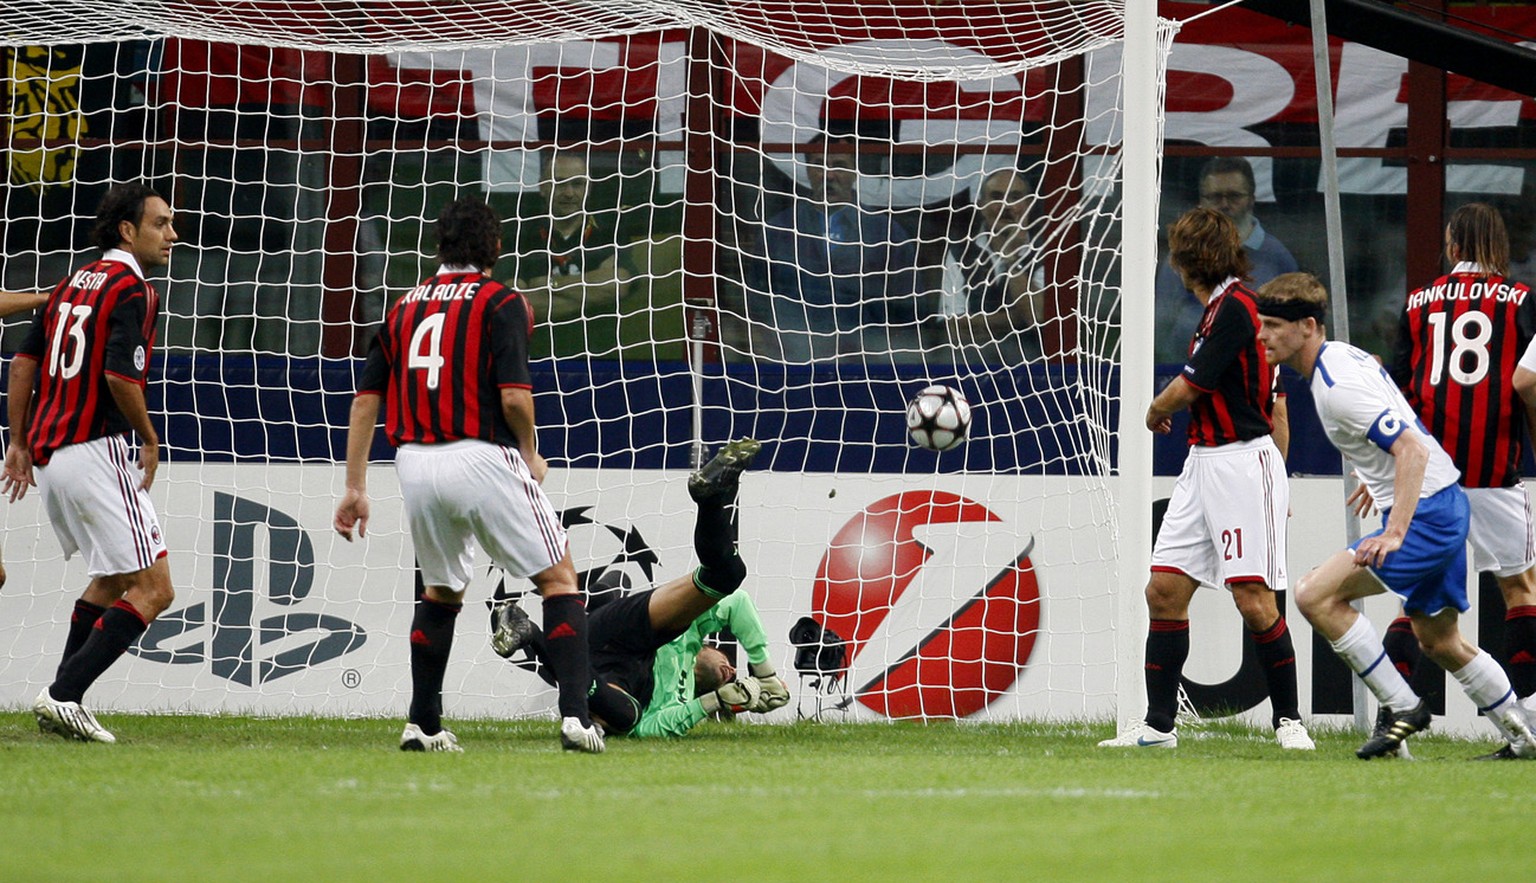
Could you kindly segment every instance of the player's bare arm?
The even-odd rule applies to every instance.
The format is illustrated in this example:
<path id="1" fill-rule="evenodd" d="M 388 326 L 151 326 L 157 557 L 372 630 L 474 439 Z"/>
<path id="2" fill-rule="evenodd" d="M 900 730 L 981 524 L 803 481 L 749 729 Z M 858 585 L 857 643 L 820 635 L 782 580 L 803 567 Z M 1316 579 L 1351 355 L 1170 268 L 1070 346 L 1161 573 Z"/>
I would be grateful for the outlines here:
<path id="1" fill-rule="evenodd" d="M 1155 433 L 1166 434 L 1171 431 L 1171 418 L 1173 414 L 1187 408 L 1203 394 L 1181 376 L 1177 376 L 1157 395 L 1148 410 L 1145 420 L 1146 427 Z"/>
<path id="2" fill-rule="evenodd" d="M 1356 564 L 1380 567 L 1388 554 L 1400 548 L 1418 504 L 1429 456 L 1429 449 L 1413 435 L 1405 433 L 1395 440 L 1390 451 L 1395 458 L 1394 491 L 1394 505 L 1382 533 L 1362 541 L 1356 549 Z"/>
<path id="3" fill-rule="evenodd" d="M 523 388 L 508 387 L 501 389 L 501 405 L 504 418 L 518 439 L 519 451 L 535 480 L 542 483 L 548 470 L 547 462 L 538 451 L 532 391 Z"/>
<path id="4" fill-rule="evenodd" d="M 370 508 L 366 485 L 368 457 L 377 423 L 382 397 L 375 393 L 360 393 L 354 399 L 350 412 L 347 444 L 345 490 L 336 510 L 333 522 L 334 529 L 347 541 L 352 541 L 354 526 L 358 537 L 365 537 Z"/>
<path id="5" fill-rule="evenodd" d="M 159 438 L 150 420 L 143 389 L 137 381 L 108 373 L 106 380 L 108 388 L 116 405 L 140 439 L 139 463 L 144 475 L 140 486 L 147 491 L 153 483 L 159 462 Z"/>
<path id="6" fill-rule="evenodd" d="M 1282 459 L 1288 459 L 1290 432 L 1287 400 L 1283 395 L 1274 399 L 1272 407 L 1272 427 L 1271 438 L 1281 455 Z"/>
<path id="7" fill-rule="evenodd" d="M 12 360 L 8 388 L 8 414 L 11 434 L 6 453 L 4 491 L 12 502 L 24 497 L 28 487 L 35 486 L 31 452 L 27 438 L 38 365 L 33 358 L 19 357 Z"/>
<path id="8" fill-rule="evenodd" d="M 1536 372 L 1521 366 L 1517 366 L 1512 377 L 1512 384 L 1524 405 L 1524 410 L 1529 439 L 1536 440 Z"/>
<path id="9" fill-rule="evenodd" d="M 48 294 L 40 292 L 22 292 L 0 291 L 0 318 L 36 309 L 46 302 Z"/>

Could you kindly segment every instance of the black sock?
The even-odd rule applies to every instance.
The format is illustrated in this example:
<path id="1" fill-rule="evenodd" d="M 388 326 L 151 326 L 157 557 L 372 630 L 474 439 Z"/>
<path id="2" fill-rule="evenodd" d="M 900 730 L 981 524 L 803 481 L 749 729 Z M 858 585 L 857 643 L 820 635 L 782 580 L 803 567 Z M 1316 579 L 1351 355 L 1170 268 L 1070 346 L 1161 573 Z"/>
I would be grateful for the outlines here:
<path id="1" fill-rule="evenodd" d="M 415 724 L 429 737 L 441 731 L 442 688 L 453 639 L 455 621 L 463 605 L 438 602 L 423 596 L 416 603 L 409 639 L 411 651 L 412 696 L 408 716 L 409 721 Z"/>
<path id="2" fill-rule="evenodd" d="M 1536 691 L 1536 606 L 1523 605 L 1510 608 L 1506 615 L 1505 656 L 1506 669 L 1512 685 L 1518 697 L 1524 698 Z"/>
<path id="3" fill-rule="evenodd" d="M 1269 691 L 1272 709 L 1272 725 L 1278 727 L 1282 718 L 1300 721 L 1298 691 L 1294 645 L 1285 619 L 1282 615 L 1268 630 L 1251 634 Z"/>
<path id="4" fill-rule="evenodd" d="M 544 639 L 543 649 L 558 686 L 558 704 L 560 717 L 577 717 L 584 727 L 591 725 L 588 709 L 588 692 L 593 682 L 587 642 L 587 620 L 585 606 L 577 594 L 547 596 L 543 599 Z"/>
<path id="5" fill-rule="evenodd" d="M 735 492 L 722 499 L 712 498 L 699 502 L 694 531 L 694 547 L 701 564 L 694 576 L 695 585 L 707 595 L 718 600 L 738 589 L 746 577 L 746 566 L 739 554 L 737 510 L 734 504 Z"/>
<path id="6" fill-rule="evenodd" d="M 1411 619 L 1406 616 L 1400 616 L 1389 624 L 1383 643 L 1389 659 L 1408 682 L 1411 689 L 1432 708 L 1440 707 L 1438 703 L 1444 691 L 1445 678 L 1443 669 L 1435 662 L 1424 654 L 1413 631 Z"/>
<path id="7" fill-rule="evenodd" d="M 1189 622 L 1185 620 L 1154 620 L 1150 622 L 1145 655 L 1145 675 L 1148 706 L 1145 722 L 1159 731 L 1170 732 L 1174 730 L 1182 668 L 1189 654 Z"/>
<path id="8" fill-rule="evenodd" d="M 1412 629 L 1411 620 L 1405 616 L 1400 616 L 1390 623 L 1383 638 L 1383 644 L 1389 659 L 1393 665 L 1405 679 L 1411 679 L 1419 661 L 1422 657 L 1422 652 Z"/>
<path id="9" fill-rule="evenodd" d="M 56 679 L 49 689 L 50 694 L 56 701 L 81 701 L 85 692 L 126 650 L 146 630 L 148 623 L 130 603 L 120 600 L 101 614 L 78 650 L 61 664 Z"/>
<path id="10" fill-rule="evenodd" d="M 60 662 L 59 671 L 62 671 L 64 663 L 84 645 L 106 608 L 80 599 L 75 602 L 70 622 L 69 629 Z"/>

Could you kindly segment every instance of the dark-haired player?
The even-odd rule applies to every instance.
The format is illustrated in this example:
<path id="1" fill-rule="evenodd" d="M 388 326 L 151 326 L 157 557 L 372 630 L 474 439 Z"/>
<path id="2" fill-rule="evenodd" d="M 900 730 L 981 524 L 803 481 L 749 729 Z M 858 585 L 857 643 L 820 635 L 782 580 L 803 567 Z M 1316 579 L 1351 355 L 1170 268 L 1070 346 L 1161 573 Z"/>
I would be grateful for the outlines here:
<path id="1" fill-rule="evenodd" d="M 1150 621 L 1144 662 L 1148 710 L 1143 723 L 1099 744 L 1105 747 L 1176 748 L 1174 724 L 1181 673 L 1189 652 L 1189 605 L 1199 584 L 1227 587 L 1255 644 L 1268 687 L 1277 741 L 1283 749 L 1312 750 L 1315 746 L 1300 719 L 1293 642 L 1274 593 L 1286 589 L 1286 533 L 1289 493 L 1282 453 L 1272 439 L 1274 374 L 1258 341 L 1259 320 L 1253 292 L 1244 284 L 1250 262 L 1233 221 L 1214 208 L 1195 208 L 1169 226 L 1171 261 L 1205 308 L 1181 373 L 1154 400 L 1144 420 L 1152 432 L 1169 433 L 1172 413 L 1190 408 L 1189 454 L 1155 541 L 1146 595 Z"/>
<path id="2" fill-rule="evenodd" d="M 1452 271 L 1406 296 L 1391 373 L 1417 415 L 1458 467 L 1471 510 L 1469 538 L 1475 570 L 1494 573 L 1506 605 L 1504 665 L 1518 697 L 1536 694 L 1536 531 L 1519 471 L 1528 412 L 1517 386 L 1517 365 L 1536 337 L 1536 300 L 1527 284 L 1508 278 L 1509 238 L 1500 212 L 1486 203 L 1469 203 L 1454 211 L 1445 229 L 1445 253 Z M 1423 664 L 1419 648 L 1402 618 L 1389 628 L 1388 651 L 1395 665 L 1412 673 L 1416 690 L 1423 695 L 1435 666 Z"/>
<path id="3" fill-rule="evenodd" d="M 425 589 L 416 603 L 410 634 L 413 695 L 401 750 L 460 751 L 455 735 L 442 727 L 442 687 L 457 617 L 471 575 L 473 539 L 509 574 L 530 579 L 542 596 L 550 662 L 560 688 L 561 741 L 564 748 L 598 754 L 605 745 L 589 716 L 586 695 L 590 684 L 585 613 L 561 522 L 540 486 L 548 467 L 537 446 L 527 349 L 534 318 L 520 295 L 487 276 L 501 250 L 500 221 L 482 200 L 464 198 L 448 204 L 438 221 L 440 269 L 392 305 L 371 346 L 350 414 L 345 493 L 335 512 L 334 527 L 344 537 L 365 536 L 370 507 L 366 489 L 367 456 L 382 408 L 389 441 L 398 447 L 396 461 L 405 511 Z"/>
<path id="4" fill-rule="evenodd" d="M 657 589 L 619 597 L 593 609 L 588 626 L 596 683 L 590 699 L 592 714 L 609 731 L 638 737 L 681 736 L 713 712 L 771 711 L 788 703 L 788 690 L 769 662 L 766 633 L 749 596 L 739 590 L 747 571 L 739 554 L 735 505 L 740 474 L 750 463 L 761 445 L 752 439 L 732 441 L 689 480 L 689 490 L 698 507 L 693 544 L 701 565 L 690 575 L 669 581 Z M 493 649 L 506 658 L 525 647 L 533 659 L 544 659 L 544 642 L 511 600 L 496 608 Z M 751 677 L 740 677 L 723 652 L 704 644 L 707 635 L 729 628 L 747 655 Z"/>
<path id="5" fill-rule="evenodd" d="M 29 486 L 40 485 L 44 507 L 67 557 L 82 552 L 91 582 L 76 602 L 56 679 L 37 696 L 33 709 L 42 731 L 83 741 L 112 743 L 115 739 L 81 703 L 84 693 L 174 600 L 166 547 L 149 494 L 159 462 L 159 439 L 148 414 L 144 393 L 159 309 L 159 296 L 145 278 L 145 269 L 165 265 L 177 236 L 169 203 L 144 184 L 122 184 L 109 189 L 98 209 L 91 242 L 104 253 L 58 284 L 40 310 L 10 370 L 8 411 L 12 433 L 6 454 L 5 489 L 12 502 L 24 496 Z M 138 471 L 134 467 L 128 433 L 139 436 Z"/>

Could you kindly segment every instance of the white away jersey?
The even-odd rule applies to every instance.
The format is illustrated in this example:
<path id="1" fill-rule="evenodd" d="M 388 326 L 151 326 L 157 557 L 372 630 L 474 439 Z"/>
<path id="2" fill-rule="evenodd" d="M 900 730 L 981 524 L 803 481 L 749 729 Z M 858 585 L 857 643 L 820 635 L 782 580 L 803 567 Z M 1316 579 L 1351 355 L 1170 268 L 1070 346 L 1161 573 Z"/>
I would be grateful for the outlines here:
<path id="1" fill-rule="evenodd" d="M 1447 454 L 1419 422 L 1415 413 L 1386 372 L 1369 354 L 1353 346 L 1335 341 L 1326 343 L 1320 351 L 1309 385 L 1324 433 L 1354 469 L 1382 511 L 1393 506 L 1395 459 L 1388 451 L 1403 433 L 1412 433 L 1430 451 L 1420 498 L 1426 498 L 1457 482 L 1461 474 Z"/>

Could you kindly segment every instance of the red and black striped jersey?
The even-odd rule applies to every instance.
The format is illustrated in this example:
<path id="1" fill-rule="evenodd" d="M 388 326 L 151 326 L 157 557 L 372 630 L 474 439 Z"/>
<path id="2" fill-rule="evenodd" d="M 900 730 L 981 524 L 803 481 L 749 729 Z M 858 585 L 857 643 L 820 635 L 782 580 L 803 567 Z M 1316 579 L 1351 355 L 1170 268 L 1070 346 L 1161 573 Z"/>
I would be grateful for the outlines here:
<path id="1" fill-rule="evenodd" d="M 1187 439 L 1192 446 L 1215 446 L 1257 438 L 1271 433 L 1274 377 L 1257 337 L 1260 325 L 1254 293 L 1236 279 L 1228 279 L 1209 299 L 1192 341 L 1182 375 L 1191 386 L 1204 393 L 1192 405 Z"/>
<path id="2" fill-rule="evenodd" d="M 39 362 L 37 396 L 27 432 L 34 462 L 45 466 L 54 451 L 62 447 L 132 430 L 131 425 L 116 405 L 106 382 L 110 374 L 145 386 L 154 343 L 159 306 L 159 294 L 142 276 L 136 261 L 128 253 L 113 249 L 59 283 L 40 309 L 17 355 Z"/>
<path id="3" fill-rule="evenodd" d="M 1527 284 L 1477 272 L 1477 265 L 1459 264 L 1455 271 L 1406 295 L 1391 373 L 1424 425 L 1452 457 L 1466 487 L 1510 487 L 1518 484 L 1525 411 L 1512 382 L 1513 371 L 1536 332 L 1536 300 Z"/>
<path id="4" fill-rule="evenodd" d="M 357 393 L 383 394 L 386 432 L 392 444 L 434 444 L 472 438 L 514 447 L 519 442 L 501 411 L 501 389 L 508 387 L 531 389 L 527 348 L 534 321 L 524 297 L 477 271 L 442 271 L 424 281 L 393 304 L 371 345 Z"/>

